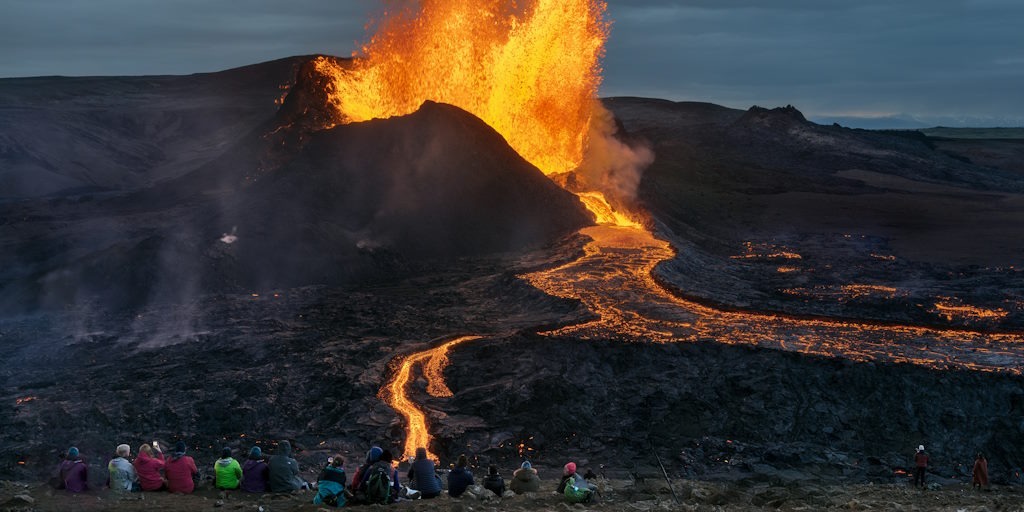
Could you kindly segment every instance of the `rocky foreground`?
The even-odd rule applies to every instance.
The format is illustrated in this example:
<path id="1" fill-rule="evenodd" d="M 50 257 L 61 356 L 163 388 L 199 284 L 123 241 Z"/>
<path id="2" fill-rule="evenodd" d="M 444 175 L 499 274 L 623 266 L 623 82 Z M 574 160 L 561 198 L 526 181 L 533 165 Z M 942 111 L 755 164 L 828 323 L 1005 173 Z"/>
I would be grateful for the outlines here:
<path id="1" fill-rule="evenodd" d="M 404 501 L 391 506 L 394 510 L 417 511 L 554 511 L 581 509 L 608 511 L 632 510 L 641 511 L 677 510 L 696 511 L 766 510 L 817 510 L 824 509 L 922 511 L 1024 511 L 1024 492 L 1015 487 L 999 487 L 983 492 L 964 485 L 933 486 L 930 490 L 918 490 L 902 484 L 882 485 L 774 485 L 770 482 L 752 483 L 721 483 L 697 481 L 675 481 L 672 490 L 664 481 L 600 480 L 601 502 L 587 506 L 566 504 L 561 496 L 553 492 L 497 497 L 479 487 L 479 498 L 471 490 L 461 498 L 453 499 L 444 494 L 437 499 Z M 188 496 L 159 493 L 120 495 L 105 490 L 76 495 L 54 490 L 39 484 L 0 482 L 0 510 L 137 510 L 170 511 L 212 509 L 258 511 L 263 512 L 328 510 L 312 503 L 313 491 L 304 491 L 291 494 L 248 495 L 243 493 L 224 493 L 205 486 Z"/>

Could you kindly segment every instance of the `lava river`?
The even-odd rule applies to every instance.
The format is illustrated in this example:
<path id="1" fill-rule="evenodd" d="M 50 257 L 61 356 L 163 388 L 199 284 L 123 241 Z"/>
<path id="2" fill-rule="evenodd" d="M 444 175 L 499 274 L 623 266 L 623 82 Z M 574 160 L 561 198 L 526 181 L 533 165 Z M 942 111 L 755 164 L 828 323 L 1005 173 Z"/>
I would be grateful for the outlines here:
<path id="1" fill-rule="evenodd" d="M 882 325 L 839 320 L 794 318 L 770 313 L 724 311 L 679 298 L 658 284 L 651 273 L 656 265 L 675 256 L 671 245 L 637 224 L 620 217 L 603 216 L 596 209 L 602 224 L 580 231 L 592 240 L 584 246 L 584 255 L 568 264 L 520 277 L 539 289 L 553 296 L 580 300 L 598 318 L 588 322 L 545 331 L 541 335 L 585 339 L 617 339 L 626 342 L 666 343 L 708 341 L 730 344 L 741 344 L 863 361 L 905 362 L 942 369 L 953 368 L 1021 374 L 1024 359 L 1024 335 L 987 333 L 906 325 Z M 422 363 L 428 394 L 435 397 L 452 396 L 442 377 L 449 351 L 454 345 L 483 338 L 479 336 L 465 336 L 403 358 L 381 395 L 408 420 L 406 451 L 430 444 L 425 414 L 408 395 L 407 384 L 414 366 Z"/>

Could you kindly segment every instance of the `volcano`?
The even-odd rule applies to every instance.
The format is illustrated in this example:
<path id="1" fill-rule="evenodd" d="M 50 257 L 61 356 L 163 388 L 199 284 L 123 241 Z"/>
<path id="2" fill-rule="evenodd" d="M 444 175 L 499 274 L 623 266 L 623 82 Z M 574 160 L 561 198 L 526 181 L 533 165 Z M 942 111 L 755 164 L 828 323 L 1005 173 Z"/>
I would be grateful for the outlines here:
<path id="1" fill-rule="evenodd" d="M 188 440 L 197 458 L 292 438 L 307 473 L 330 452 L 355 456 L 374 443 L 402 454 L 414 407 L 431 451 L 446 462 L 469 450 L 479 463 L 511 464 L 524 456 L 552 468 L 568 457 L 624 475 L 660 452 L 671 475 L 738 480 L 753 486 L 819 479 L 894 482 L 907 451 L 926 437 L 944 478 L 960 477 L 977 448 L 988 453 L 993 481 L 1019 483 L 1021 386 L 1021 275 L 1016 265 L 1021 190 L 1014 157 L 981 159 L 986 141 L 955 143 L 914 134 L 859 131 L 811 124 L 795 108 L 739 110 L 713 105 L 634 98 L 606 99 L 623 139 L 648 142 L 658 157 L 635 187 L 644 222 L 598 225 L 577 197 L 551 182 L 480 118 L 451 105 L 427 101 L 401 116 L 336 124 L 313 72 L 318 58 L 299 58 L 193 77 L 0 80 L 0 96 L 29 110 L 3 140 L 5 191 L 0 208 L 0 363 L 0 475 L 25 479 L 49 473 L 59 450 L 73 443 L 97 462 L 121 439 Z M 949 223 L 958 211 L 984 225 L 984 243 L 938 244 L 920 232 L 968 234 L 967 224 Z M 80 145 L 52 144 L 50 135 L 73 132 Z M 1018 146 L 1004 141 L 997 146 L 1012 155 Z M 63 177 L 42 180 L 40 168 Z M 290 93 L 276 109 L 283 83 Z"/>

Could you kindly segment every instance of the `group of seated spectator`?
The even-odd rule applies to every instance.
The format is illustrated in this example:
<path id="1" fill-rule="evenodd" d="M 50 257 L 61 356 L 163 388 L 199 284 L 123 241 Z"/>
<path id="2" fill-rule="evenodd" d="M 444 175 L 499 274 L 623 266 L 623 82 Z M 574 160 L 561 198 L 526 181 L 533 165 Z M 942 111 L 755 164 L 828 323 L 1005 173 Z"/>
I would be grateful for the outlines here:
<path id="1" fill-rule="evenodd" d="M 374 446 L 367 453 L 366 457 L 349 482 L 345 472 L 345 459 L 340 454 L 329 458 L 318 479 L 313 503 L 337 507 L 347 504 L 390 504 L 401 498 L 432 499 L 445 491 L 434 461 L 429 458 L 425 448 L 417 448 L 407 473 L 408 485 L 403 494 L 393 455 L 389 450 Z M 109 488 L 119 492 L 168 492 L 186 494 L 194 492 L 198 470 L 183 441 L 177 442 L 172 453 L 165 457 L 158 442 L 140 445 L 137 457 L 131 462 L 131 447 L 127 444 L 118 445 L 107 465 Z M 299 467 L 288 441 L 280 441 L 273 456 L 266 457 L 259 446 L 253 446 L 243 464 L 232 457 L 232 449 L 225 447 L 213 465 L 213 487 L 222 491 L 239 490 L 250 493 L 287 492 L 313 487 L 300 477 Z M 88 490 L 88 466 L 77 448 L 71 447 L 58 468 L 57 486 L 75 493 Z M 588 503 L 596 499 L 596 487 L 577 474 L 575 462 L 564 465 L 562 478 L 556 490 L 571 503 Z M 466 455 L 461 455 L 447 476 L 447 492 L 452 497 L 459 497 L 475 484 Z M 517 494 L 541 491 L 541 479 L 529 461 L 525 461 L 513 474 L 508 490 Z M 496 465 L 490 465 L 482 485 L 484 489 L 501 498 L 506 492 L 506 484 Z"/>

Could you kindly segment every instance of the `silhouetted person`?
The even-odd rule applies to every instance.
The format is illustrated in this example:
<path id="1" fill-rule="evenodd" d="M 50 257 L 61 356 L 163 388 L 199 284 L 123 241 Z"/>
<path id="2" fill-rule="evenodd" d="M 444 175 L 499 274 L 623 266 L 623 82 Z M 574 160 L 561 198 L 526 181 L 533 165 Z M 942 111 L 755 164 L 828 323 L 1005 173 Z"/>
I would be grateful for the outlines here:
<path id="1" fill-rule="evenodd" d="M 462 495 L 468 487 L 474 484 L 473 476 L 468 467 L 468 462 L 465 455 L 460 455 L 457 461 L 456 467 L 449 472 L 448 477 L 448 494 L 452 497 L 458 497 Z"/>
<path id="2" fill-rule="evenodd" d="M 390 451 L 386 449 L 381 452 L 378 462 L 373 463 L 364 473 L 359 488 L 368 503 L 375 504 L 392 503 L 397 499 L 400 489 L 398 470 L 393 467 L 393 457 Z"/>
<path id="3" fill-rule="evenodd" d="M 164 470 L 168 491 L 175 493 L 182 493 L 187 494 L 194 492 L 194 478 L 198 472 L 194 459 L 186 454 L 186 444 L 182 441 L 178 441 L 175 446 L 174 451 L 166 461 Z"/>
<path id="4" fill-rule="evenodd" d="M 80 455 L 79 450 L 75 447 L 70 447 L 64 459 L 57 468 L 57 477 L 58 489 L 64 489 L 73 493 L 80 493 L 88 490 L 88 478 L 87 465 Z"/>
<path id="5" fill-rule="evenodd" d="M 247 460 L 242 466 L 243 476 L 241 487 L 242 490 L 249 493 L 264 493 L 269 491 L 269 469 L 263 457 L 261 448 L 257 446 L 253 446 L 249 453 Z"/>
<path id="6" fill-rule="evenodd" d="M 972 484 L 974 488 L 981 489 L 987 488 L 989 484 L 988 479 L 987 461 L 982 453 L 978 453 L 974 465 L 972 473 Z"/>
<path id="7" fill-rule="evenodd" d="M 925 476 L 928 464 L 928 456 L 925 452 L 924 445 L 919 445 L 914 457 L 915 469 L 913 482 L 914 486 L 920 486 L 921 488 L 925 488 Z"/>
<path id="8" fill-rule="evenodd" d="M 538 492 L 540 489 L 540 479 L 536 470 L 534 469 L 529 461 L 522 462 L 521 468 L 516 470 L 510 483 L 510 489 L 517 494 L 529 492 Z"/>
<path id="9" fill-rule="evenodd" d="M 502 477 L 499 475 L 497 467 L 494 465 L 490 465 L 488 469 L 488 474 L 483 483 L 484 488 L 493 492 L 500 497 L 505 493 L 505 483 Z"/>
<path id="10" fill-rule="evenodd" d="M 441 478 L 437 476 L 434 462 L 427 457 L 426 449 L 421 447 L 416 449 L 415 459 L 407 475 L 409 482 L 408 484 L 409 488 L 419 491 L 423 499 L 429 499 L 439 496 L 442 490 Z"/>

